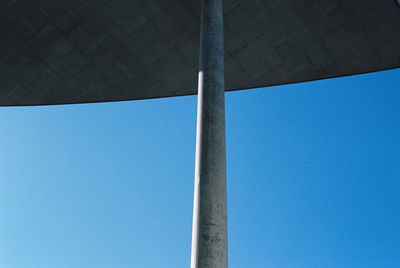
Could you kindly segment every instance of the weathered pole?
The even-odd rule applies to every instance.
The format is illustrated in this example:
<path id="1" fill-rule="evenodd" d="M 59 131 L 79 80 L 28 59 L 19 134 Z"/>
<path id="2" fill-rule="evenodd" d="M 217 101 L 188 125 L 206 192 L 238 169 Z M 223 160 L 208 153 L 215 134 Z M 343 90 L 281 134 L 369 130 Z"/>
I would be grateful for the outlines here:
<path id="1" fill-rule="evenodd" d="M 198 91 L 197 131 L 196 146 L 195 183 L 193 217 L 191 268 L 228 268 L 227 247 L 227 219 L 226 186 L 226 160 L 225 135 L 224 67 L 223 22 L 223 0 L 202 0 L 201 17 L 200 55 L 199 68 Z"/>

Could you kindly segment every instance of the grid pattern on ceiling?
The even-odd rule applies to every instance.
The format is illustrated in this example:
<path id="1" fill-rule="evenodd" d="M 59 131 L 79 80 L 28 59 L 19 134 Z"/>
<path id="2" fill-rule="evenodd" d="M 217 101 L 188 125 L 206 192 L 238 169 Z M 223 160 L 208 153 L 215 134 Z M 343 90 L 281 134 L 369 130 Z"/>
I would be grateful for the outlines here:
<path id="1" fill-rule="evenodd" d="M 121 0 L 117 1 L 79 0 L 42 1 L 22 0 L 18 1 L 4 1 L 0 3 L 0 105 L 28 105 L 91 102 L 150 98 L 192 94 L 196 93 L 200 15 L 200 0 Z M 328 0 L 251 0 L 224 0 L 226 86 L 228 90 L 292 83 L 400 67 L 400 13 L 393 0 L 356 0 L 350 1 Z"/>

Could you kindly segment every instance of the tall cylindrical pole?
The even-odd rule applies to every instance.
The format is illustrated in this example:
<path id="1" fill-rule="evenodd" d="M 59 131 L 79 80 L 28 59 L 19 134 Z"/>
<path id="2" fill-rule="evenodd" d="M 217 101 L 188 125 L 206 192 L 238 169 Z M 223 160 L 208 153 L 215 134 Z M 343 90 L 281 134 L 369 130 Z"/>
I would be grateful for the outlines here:
<path id="1" fill-rule="evenodd" d="M 192 240 L 191 268 L 228 268 L 227 247 L 227 215 L 226 192 L 226 160 L 225 137 L 225 114 L 224 91 L 224 56 L 223 33 L 223 0 L 202 0 L 201 15 L 200 62 L 198 88 L 198 103 L 196 149 L 195 183 Z"/>

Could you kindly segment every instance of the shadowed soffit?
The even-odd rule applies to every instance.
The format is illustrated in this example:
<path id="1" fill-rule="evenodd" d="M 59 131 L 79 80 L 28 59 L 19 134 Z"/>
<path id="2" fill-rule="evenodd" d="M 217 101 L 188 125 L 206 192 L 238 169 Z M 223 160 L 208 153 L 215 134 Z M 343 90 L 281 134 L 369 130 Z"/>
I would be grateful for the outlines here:
<path id="1" fill-rule="evenodd" d="M 62 104 L 142 99 L 196 94 L 197 88 L 200 12 L 200 0 L 10 0 L 0 1 L 0 106 Z M 294 83 L 396 68 L 400 66 L 400 9 L 395 0 L 224 0 L 225 48 L 225 77 L 227 90 L 232 90 Z"/>

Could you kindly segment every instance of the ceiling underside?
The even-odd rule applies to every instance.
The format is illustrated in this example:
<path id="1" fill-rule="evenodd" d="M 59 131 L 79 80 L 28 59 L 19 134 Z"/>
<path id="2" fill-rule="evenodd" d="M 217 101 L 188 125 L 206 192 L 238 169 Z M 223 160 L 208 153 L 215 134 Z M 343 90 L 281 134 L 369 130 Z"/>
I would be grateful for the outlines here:
<path id="1" fill-rule="evenodd" d="M 197 88 L 200 13 L 200 0 L 5 0 L 0 2 L 0 106 L 60 104 L 142 99 L 196 94 Z M 227 90 L 243 89 L 301 82 L 396 68 L 400 66 L 400 9 L 393 0 L 224 0 L 225 78 Z"/>

